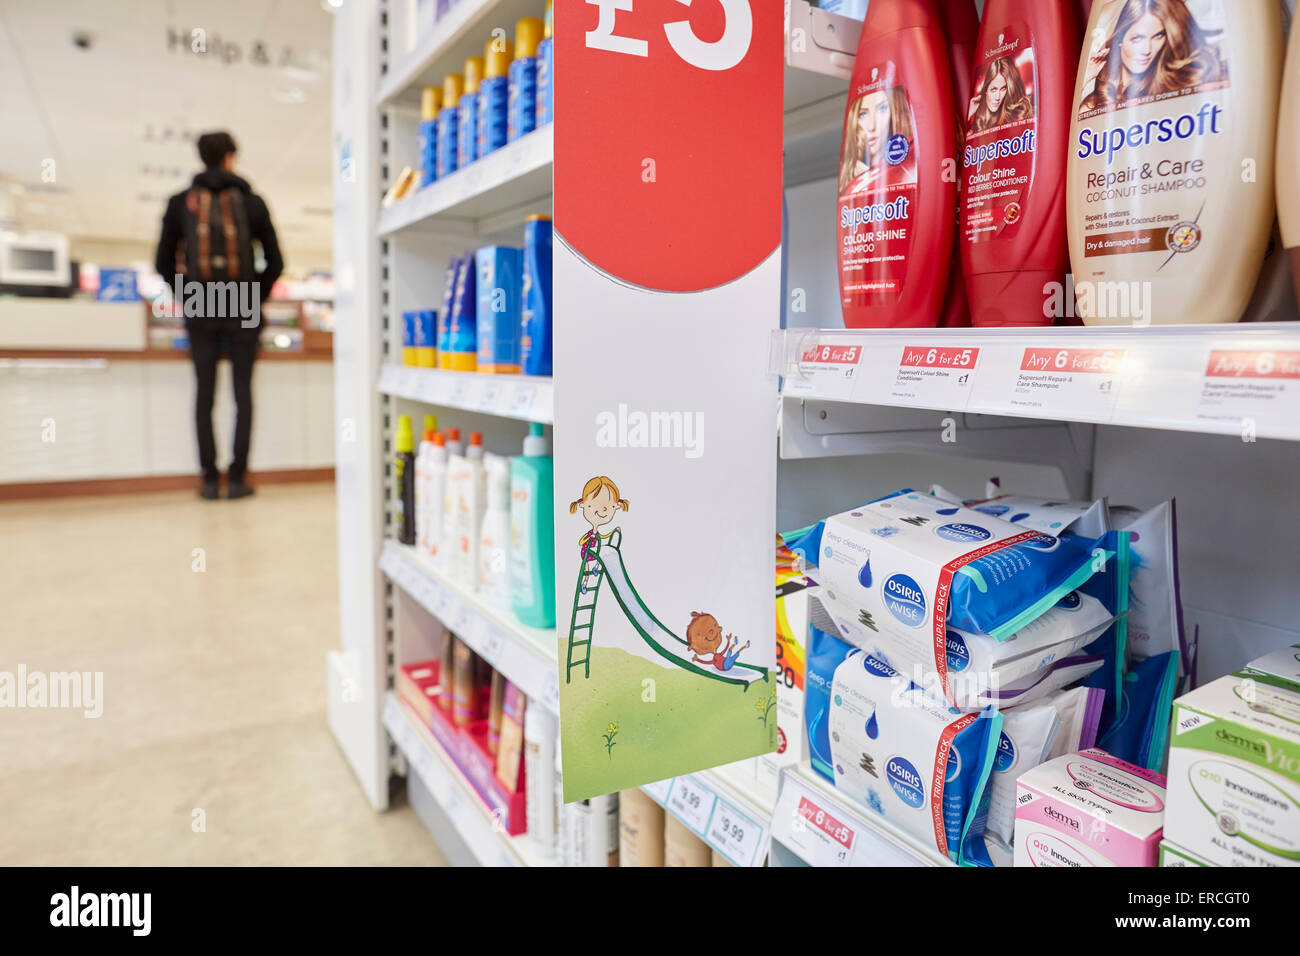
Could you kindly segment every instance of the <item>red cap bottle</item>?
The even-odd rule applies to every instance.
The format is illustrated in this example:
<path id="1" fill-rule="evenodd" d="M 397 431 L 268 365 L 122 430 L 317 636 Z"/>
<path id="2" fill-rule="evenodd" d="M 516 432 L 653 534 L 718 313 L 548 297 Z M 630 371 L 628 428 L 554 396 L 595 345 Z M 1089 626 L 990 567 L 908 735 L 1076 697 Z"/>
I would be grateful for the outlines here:
<path id="1" fill-rule="evenodd" d="M 948 46 L 935 0 L 872 0 L 864 20 L 848 95 L 838 181 L 837 230 L 840 291 L 845 323 L 848 327 L 934 327 L 943 305 L 953 250 L 956 207 L 956 182 L 951 161 L 956 156 L 956 128 Z"/>

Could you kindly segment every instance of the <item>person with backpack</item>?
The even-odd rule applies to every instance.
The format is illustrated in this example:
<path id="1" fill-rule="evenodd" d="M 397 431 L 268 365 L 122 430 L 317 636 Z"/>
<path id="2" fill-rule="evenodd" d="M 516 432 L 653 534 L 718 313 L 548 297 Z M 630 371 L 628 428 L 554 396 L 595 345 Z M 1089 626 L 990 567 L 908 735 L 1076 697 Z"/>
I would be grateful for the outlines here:
<path id="1" fill-rule="evenodd" d="M 237 147 L 230 133 L 222 131 L 203 134 L 196 145 L 205 169 L 195 176 L 189 188 L 170 198 L 164 215 L 155 266 L 167 285 L 185 290 L 185 323 L 197 379 L 195 417 L 202 482 L 199 495 L 206 500 L 219 498 L 219 475 L 212 421 L 217 361 L 224 352 L 231 361 L 236 413 L 233 457 L 227 473 L 227 497 L 234 500 L 254 493 L 246 480 L 252 421 L 251 377 L 260 339 L 262 306 L 284 266 L 268 206 L 233 169 Z M 261 272 L 255 270 L 253 241 L 260 243 L 265 264 Z M 251 316 L 229 306 L 247 301 L 256 302 Z M 202 296 L 196 282 L 208 291 Z"/>

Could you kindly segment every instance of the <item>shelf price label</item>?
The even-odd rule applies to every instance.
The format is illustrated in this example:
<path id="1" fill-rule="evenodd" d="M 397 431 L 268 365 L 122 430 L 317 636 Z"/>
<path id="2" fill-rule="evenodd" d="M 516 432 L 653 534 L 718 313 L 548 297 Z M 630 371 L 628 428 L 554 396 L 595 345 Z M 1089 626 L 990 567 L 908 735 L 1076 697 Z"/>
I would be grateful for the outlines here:
<path id="1" fill-rule="evenodd" d="M 644 785 L 643 789 L 662 805 L 666 805 L 675 778 L 668 778 L 663 780 Z"/>
<path id="2" fill-rule="evenodd" d="M 765 828 L 737 809 L 719 796 L 707 833 L 707 842 L 736 866 L 748 867 L 754 865 L 765 835 Z"/>
<path id="3" fill-rule="evenodd" d="M 560 709 L 558 671 L 548 670 L 545 676 L 541 696 L 543 704 L 554 713 L 558 714 Z"/>
<path id="4" fill-rule="evenodd" d="M 1300 351 L 1243 350 L 1212 350 L 1207 361 L 1206 376 L 1212 378 L 1279 379 L 1291 379 L 1300 380 Z"/>
<path id="5" fill-rule="evenodd" d="M 523 418 L 530 412 L 537 390 L 535 385 L 516 385 L 513 391 L 509 405 L 509 416 Z"/>
<path id="6" fill-rule="evenodd" d="M 796 832 L 813 838 L 815 842 L 821 843 L 833 862 L 846 865 L 850 862 L 857 833 L 853 828 L 839 820 L 811 799 L 803 795 L 799 801 L 794 826 Z"/>
<path id="7" fill-rule="evenodd" d="M 1075 420 L 1106 422 L 1113 417 L 1122 379 L 1125 357 L 1124 349 L 1064 348 L 1024 348 L 1009 391 L 999 394 L 994 405 L 1006 405 L 1017 413 Z"/>
<path id="8" fill-rule="evenodd" d="M 699 784 L 693 776 L 677 777 L 667 802 L 667 809 L 701 837 L 705 836 L 710 818 L 717 798 L 710 788 Z"/>
<path id="9" fill-rule="evenodd" d="M 506 642 L 506 636 L 499 628 L 490 627 L 485 637 L 481 655 L 487 663 L 495 667 L 499 661 Z"/>
<path id="10" fill-rule="evenodd" d="M 862 346 L 827 343 L 818 343 L 804 349 L 799 356 L 799 368 L 802 378 L 786 378 L 785 389 L 786 394 L 812 396 L 829 399 L 848 398 L 852 391 L 863 355 Z"/>
<path id="11" fill-rule="evenodd" d="M 466 394 L 468 390 L 470 382 L 468 378 L 461 377 L 456 380 L 452 386 L 446 403 L 451 407 L 462 408 L 466 407 Z"/>
<path id="12" fill-rule="evenodd" d="M 965 410 L 970 400 L 971 387 L 981 349 L 971 347 L 906 346 L 903 350 L 890 391 L 890 398 L 904 403 L 947 410 Z"/>
<path id="13" fill-rule="evenodd" d="M 484 385 L 478 401 L 478 407 L 480 411 L 490 413 L 494 411 L 501 393 L 501 387 L 500 383 L 494 382 L 489 382 Z"/>
<path id="14" fill-rule="evenodd" d="M 1300 350 L 1211 350 L 1207 358 L 1197 412 L 1198 418 L 1222 421 L 1253 435 L 1296 436 L 1296 402 L 1300 400 Z"/>

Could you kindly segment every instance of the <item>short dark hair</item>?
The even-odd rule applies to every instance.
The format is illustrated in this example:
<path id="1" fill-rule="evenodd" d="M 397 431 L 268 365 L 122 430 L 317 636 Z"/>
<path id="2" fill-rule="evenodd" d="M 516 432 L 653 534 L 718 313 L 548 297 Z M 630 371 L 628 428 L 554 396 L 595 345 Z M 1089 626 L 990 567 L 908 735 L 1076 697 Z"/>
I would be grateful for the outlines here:
<path id="1" fill-rule="evenodd" d="M 227 132 L 221 131 L 202 134 L 199 138 L 197 144 L 199 155 L 206 168 L 213 168 L 219 166 L 224 160 L 226 156 L 237 151 L 237 147 L 233 137 Z"/>

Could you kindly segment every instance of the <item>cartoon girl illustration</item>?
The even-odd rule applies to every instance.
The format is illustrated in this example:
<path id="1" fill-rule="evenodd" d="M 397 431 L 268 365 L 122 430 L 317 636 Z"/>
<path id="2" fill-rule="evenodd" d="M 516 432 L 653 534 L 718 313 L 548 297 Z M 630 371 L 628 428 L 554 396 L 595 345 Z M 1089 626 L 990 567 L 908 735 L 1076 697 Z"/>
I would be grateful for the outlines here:
<path id="1" fill-rule="evenodd" d="M 1001 56 L 988 63 L 981 82 L 977 86 L 978 91 L 971 101 L 967 134 L 974 134 L 1032 117 L 1034 113 L 1034 104 L 1026 89 L 1019 70 L 1013 56 Z"/>
<path id="2" fill-rule="evenodd" d="M 629 501 L 620 496 L 619 489 L 612 479 L 606 476 L 596 476 L 587 481 L 579 498 L 570 503 L 569 510 L 572 515 L 580 508 L 591 529 L 582 536 L 579 543 L 584 570 L 581 592 L 586 593 L 589 579 L 599 575 L 599 563 L 592 560 L 589 568 L 588 563 L 598 545 L 598 539 L 608 539 L 614 532 L 601 534 L 599 529 L 611 523 L 620 509 L 625 512 L 629 510 Z"/>
<path id="3" fill-rule="evenodd" d="M 725 646 L 721 626 L 712 614 L 695 611 L 691 614 L 692 619 L 687 628 L 687 644 L 692 653 L 694 662 L 707 665 L 711 664 L 720 671 L 728 671 L 734 666 L 741 652 L 750 646 L 749 640 L 742 646 L 736 647 L 737 642 L 733 635 L 726 635 Z"/>
<path id="4" fill-rule="evenodd" d="M 1080 105 L 1081 112 L 1120 108 L 1130 101 L 1226 80 L 1228 71 L 1207 31 L 1201 28 L 1184 0 L 1125 0 L 1106 43 L 1092 59 L 1099 67 L 1093 88 Z"/>
<path id="5" fill-rule="evenodd" d="M 915 182 L 916 174 L 912 115 L 905 91 L 901 86 L 886 90 L 877 90 L 855 99 L 848 112 L 840 166 L 839 195 L 865 189 Z"/>

